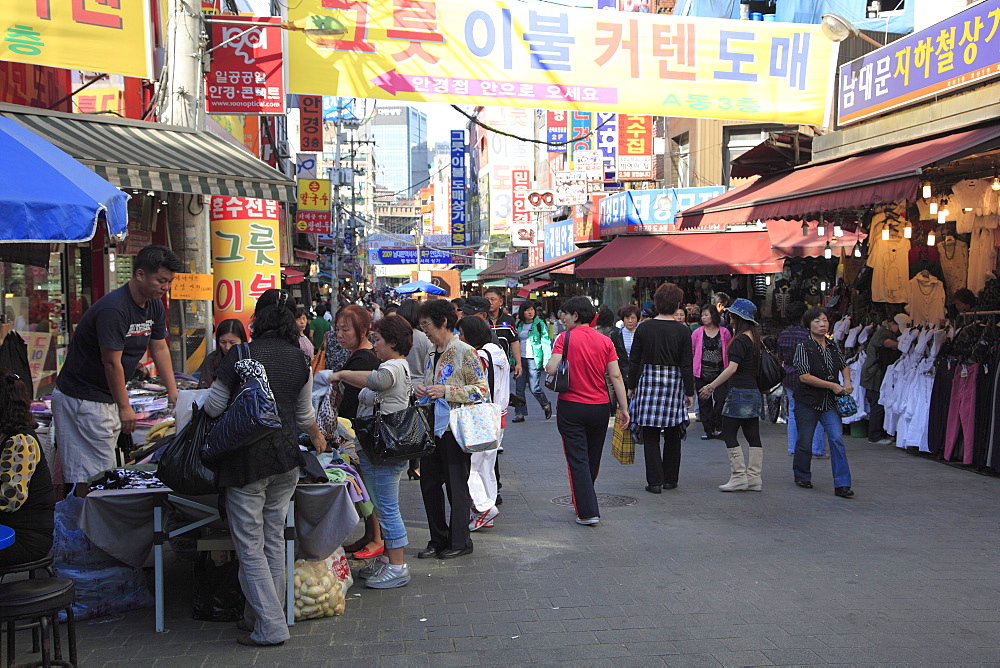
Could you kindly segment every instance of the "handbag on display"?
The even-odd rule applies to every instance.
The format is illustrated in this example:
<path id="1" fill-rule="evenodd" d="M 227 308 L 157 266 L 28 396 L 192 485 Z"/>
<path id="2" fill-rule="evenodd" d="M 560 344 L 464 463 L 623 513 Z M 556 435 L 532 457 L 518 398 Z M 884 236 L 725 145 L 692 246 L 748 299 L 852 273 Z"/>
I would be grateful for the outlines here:
<path id="1" fill-rule="evenodd" d="M 201 454 L 202 462 L 211 467 L 219 463 L 221 459 L 237 451 L 248 447 L 278 432 L 282 426 L 276 403 L 268 383 L 267 375 L 263 365 L 251 357 L 249 344 L 239 344 L 237 348 L 239 358 L 234 367 L 242 386 L 210 433 Z"/>
<path id="2" fill-rule="evenodd" d="M 858 407 L 856 402 L 852 395 L 848 394 L 835 396 L 836 411 L 841 418 L 849 417 L 857 413 Z"/>
<path id="3" fill-rule="evenodd" d="M 544 383 L 547 388 L 555 392 L 560 393 L 565 392 L 569 390 L 570 372 L 568 360 L 568 351 L 570 335 L 570 330 L 566 330 L 562 358 L 558 364 L 554 375 L 546 377 Z"/>
<path id="4" fill-rule="evenodd" d="M 411 395 L 411 404 L 403 410 L 387 414 L 381 414 L 381 401 L 375 401 L 374 416 L 355 418 L 354 426 L 357 439 L 362 448 L 374 464 L 397 463 L 430 455 L 435 450 L 434 431 L 434 403 L 415 404 Z"/>
<path id="5" fill-rule="evenodd" d="M 501 416 L 502 410 L 499 404 L 483 402 L 482 403 L 468 404 L 450 409 L 449 425 L 461 449 L 467 453 L 481 452 L 496 449 L 499 444 L 502 430 L 501 423 Z"/>

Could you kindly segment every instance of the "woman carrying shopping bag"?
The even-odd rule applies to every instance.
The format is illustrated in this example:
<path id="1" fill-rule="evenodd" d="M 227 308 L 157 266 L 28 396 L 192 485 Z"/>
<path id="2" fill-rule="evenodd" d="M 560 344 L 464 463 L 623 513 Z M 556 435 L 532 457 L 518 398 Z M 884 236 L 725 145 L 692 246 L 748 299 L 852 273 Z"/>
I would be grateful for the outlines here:
<path id="1" fill-rule="evenodd" d="M 426 548 L 418 552 L 418 558 L 433 558 L 450 559 L 473 553 L 469 527 L 471 501 L 468 483 L 471 467 L 471 455 L 462 450 L 451 430 L 447 428 L 437 437 L 435 452 L 422 458 L 420 484 L 431 538 Z M 457 322 L 456 311 L 450 301 L 439 299 L 424 303 L 418 313 L 418 323 L 434 346 L 429 356 L 423 382 L 415 391 L 417 397 L 432 400 L 444 399 L 452 409 L 484 401 L 488 396 L 487 376 L 475 350 L 453 333 Z M 450 521 L 445 512 L 445 488 L 451 510 Z"/>

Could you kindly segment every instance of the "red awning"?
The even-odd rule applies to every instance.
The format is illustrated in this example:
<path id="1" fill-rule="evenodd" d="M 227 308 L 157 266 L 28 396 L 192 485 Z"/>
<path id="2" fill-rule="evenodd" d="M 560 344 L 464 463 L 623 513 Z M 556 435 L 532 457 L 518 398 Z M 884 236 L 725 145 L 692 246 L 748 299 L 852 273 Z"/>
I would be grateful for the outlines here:
<path id="1" fill-rule="evenodd" d="M 809 226 L 809 235 L 803 235 L 801 223 L 797 221 L 777 220 L 766 221 L 768 235 L 775 254 L 782 257 L 818 257 L 822 256 L 827 245 L 839 256 L 839 248 L 846 248 L 848 252 L 852 251 L 856 244 L 865 238 L 865 234 L 843 230 L 843 237 L 833 237 L 833 229 L 831 223 L 827 223 L 824 237 L 819 237 L 817 233 L 817 225 L 814 223 Z"/>
<path id="2" fill-rule="evenodd" d="M 783 175 L 760 178 L 677 214 L 682 228 L 696 228 L 703 224 L 728 225 L 768 219 L 812 220 L 820 212 L 907 200 L 912 201 L 917 197 L 919 177 L 924 168 L 942 162 L 947 162 L 993 148 L 1000 143 L 1000 124 L 834 161 L 802 167 Z"/>
<path id="3" fill-rule="evenodd" d="M 698 275 L 771 273 L 783 270 L 783 262 L 772 250 L 768 232 L 734 232 L 696 233 L 638 236 L 619 236 L 576 269 L 576 276 L 584 278 L 609 277 L 649 277 Z"/>
<path id="4" fill-rule="evenodd" d="M 545 286 L 550 285 L 553 281 L 535 281 L 524 286 L 519 290 L 518 295 L 520 297 L 528 297 L 531 291 L 533 291 Z"/>
<path id="5" fill-rule="evenodd" d="M 294 254 L 296 258 L 312 261 L 317 261 L 319 258 L 318 253 L 306 249 L 294 248 Z"/>
<path id="6" fill-rule="evenodd" d="M 518 278 L 522 278 L 544 273 L 571 263 L 581 256 L 594 250 L 594 247 L 575 250 L 552 259 L 530 267 L 515 272 L 511 275 Z"/>
<path id="7" fill-rule="evenodd" d="M 292 285 L 304 282 L 305 276 L 303 272 L 287 268 L 283 268 L 281 272 L 282 278 L 285 283 L 289 285 Z"/>
<path id="8" fill-rule="evenodd" d="M 477 279 L 483 281 L 488 281 L 502 279 L 506 278 L 507 274 L 506 263 L 506 259 L 502 258 L 485 269 L 478 275 Z"/>

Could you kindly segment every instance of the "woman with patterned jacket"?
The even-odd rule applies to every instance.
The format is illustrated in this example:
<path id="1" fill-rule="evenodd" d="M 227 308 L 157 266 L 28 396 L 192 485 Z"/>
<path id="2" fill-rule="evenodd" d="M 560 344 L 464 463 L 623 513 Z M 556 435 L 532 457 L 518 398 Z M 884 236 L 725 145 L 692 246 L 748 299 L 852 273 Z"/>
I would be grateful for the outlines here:
<path id="1" fill-rule="evenodd" d="M 447 429 L 436 441 L 435 452 L 421 459 L 420 485 L 430 532 L 430 540 L 426 548 L 417 553 L 418 558 L 435 558 L 448 559 L 470 554 L 473 549 L 469 527 L 471 500 L 468 484 L 471 467 L 471 455 L 461 449 L 451 431 Z M 476 350 L 455 336 L 457 317 L 453 304 L 446 300 L 433 300 L 422 305 L 418 313 L 418 323 L 434 346 L 428 357 L 423 384 L 415 389 L 416 397 L 434 400 L 444 398 L 452 407 L 483 401 L 489 394 L 487 376 Z M 445 513 L 445 488 L 451 510 L 450 522 Z"/>

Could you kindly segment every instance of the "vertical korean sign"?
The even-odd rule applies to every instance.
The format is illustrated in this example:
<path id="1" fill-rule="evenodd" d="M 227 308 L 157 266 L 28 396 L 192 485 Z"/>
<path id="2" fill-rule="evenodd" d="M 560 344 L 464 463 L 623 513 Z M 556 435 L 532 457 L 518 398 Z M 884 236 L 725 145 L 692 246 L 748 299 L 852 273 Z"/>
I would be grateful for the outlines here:
<path id="1" fill-rule="evenodd" d="M 619 181 L 634 180 L 653 180 L 652 151 L 652 117 L 648 116 L 620 114 L 618 119 L 619 125 L 618 132 L 619 136 L 617 166 L 617 177 Z"/>
<path id="2" fill-rule="evenodd" d="M 49 0 L 2 0 L 0 15 L 0 60 L 60 68 L 117 74 L 147 79 L 152 78 L 151 22 L 148 2 L 112 0 L 87 1 L 81 0 L 53 2 Z"/>
<path id="3" fill-rule="evenodd" d="M 468 246 L 466 212 L 466 181 L 465 158 L 465 130 L 452 130 L 450 135 L 451 167 L 451 204 L 450 208 L 451 216 L 451 246 Z"/>
<path id="4" fill-rule="evenodd" d="M 331 189 L 329 180 L 321 179 L 309 179 L 299 178 L 298 183 L 298 195 L 296 217 L 296 232 L 331 235 L 332 229 L 331 204 Z"/>
<path id="5" fill-rule="evenodd" d="M 233 26 L 217 24 L 211 24 L 212 43 L 218 45 L 211 53 L 211 68 L 207 76 L 206 87 L 207 112 L 213 114 L 229 114 L 252 115 L 285 113 L 284 74 L 282 47 L 282 30 L 278 25 L 280 17 L 247 17 L 241 21 L 260 24 L 256 27 L 244 25 Z"/>
<path id="6" fill-rule="evenodd" d="M 300 151 L 305 152 L 323 152 L 323 124 L 322 95 L 301 95 L 299 99 L 300 121 Z"/>
<path id="7" fill-rule="evenodd" d="M 566 150 L 566 144 L 560 142 L 568 141 L 568 131 L 567 112 L 559 110 L 557 111 L 546 111 L 547 142 L 549 142 L 547 149 L 548 152 L 564 153 Z"/>
<path id="8" fill-rule="evenodd" d="M 572 155 L 575 156 L 577 151 L 587 151 L 591 149 L 592 114 L 589 112 L 573 111 L 571 119 L 571 139 L 573 140 L 571 146 Z"/>
<path id="9" fill-rule="evenodd" d="M 601 151 L 603 159 L 605 173 L 604 177 L 605 181 L 614 180 L 616 175 L 619 137 L 619 131 L 618 114 L 599 112 L 596 116 L 596 149 Z"/>
<path id="10" fill-rule="evenodd" d="M 277 201 L 235 197 L 213 196 L 211 204 L 211 231 L 215 323 L 231 318 L 239 319 L 248 327 L 257 300 L 266 289 L 279 287 L 280 262 L 279 245 L 279 214 Z"/>

